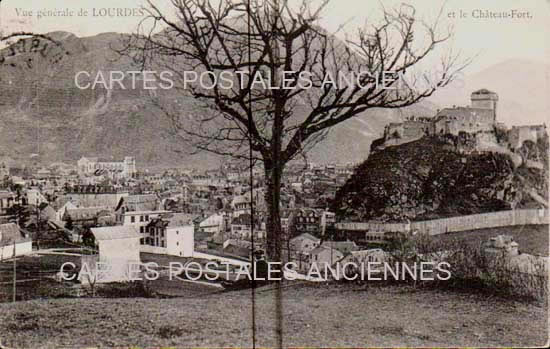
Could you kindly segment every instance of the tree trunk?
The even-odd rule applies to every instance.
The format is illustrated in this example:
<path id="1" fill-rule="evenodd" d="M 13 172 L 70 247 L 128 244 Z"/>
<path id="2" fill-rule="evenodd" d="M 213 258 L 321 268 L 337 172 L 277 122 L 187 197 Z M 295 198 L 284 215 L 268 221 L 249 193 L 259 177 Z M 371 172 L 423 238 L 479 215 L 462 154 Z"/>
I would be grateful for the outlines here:
<path id="1" fill-rule="evenodd" d="M 280 201 L 281 185 L 282 169 L 282 165 L 274 165 L 270 166 L 266 166 L 265 172 L 266 182 L 266 192 L 265 197 L 268 213 L 266 228 L 267 232 L 266 240 L 266 252 L 269 260 L 275 262 L 282 262 L 282 257 L 283 235 L 281 224 L 280 209 Z"/>

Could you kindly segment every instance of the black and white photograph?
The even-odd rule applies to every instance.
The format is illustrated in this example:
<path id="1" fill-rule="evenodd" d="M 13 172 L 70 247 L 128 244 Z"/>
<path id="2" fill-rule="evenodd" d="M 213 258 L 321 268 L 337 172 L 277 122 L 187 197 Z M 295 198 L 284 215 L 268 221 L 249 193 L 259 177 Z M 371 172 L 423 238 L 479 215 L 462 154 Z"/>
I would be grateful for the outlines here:
<path id="1" fill-rule="evenodd" d="M 549 342 L 548 294 L 550 235 L 549 226 L 550 0 L 93 0 L 0 0 L 0 349 L 45 348 L 544 348 Z"/>

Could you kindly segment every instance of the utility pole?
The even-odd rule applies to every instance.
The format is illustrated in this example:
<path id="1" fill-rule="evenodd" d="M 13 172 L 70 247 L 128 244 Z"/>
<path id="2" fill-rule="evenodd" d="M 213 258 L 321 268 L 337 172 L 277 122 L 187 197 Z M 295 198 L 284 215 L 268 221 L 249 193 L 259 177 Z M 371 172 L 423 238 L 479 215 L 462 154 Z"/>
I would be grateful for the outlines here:
<path id="1" fill-rule="evenodd" d="M 12 289 L 13 302 L 16 302 L 16 242 L 14 238 L 13 251 L 13 291 Z"/>
<path id="2" fill-rule="evenodd" d="M 41 218 L 39 203 L 39 199 L 37 197 L 36 201 L 37 217 L 37 236 L 36 234 L 37 240 L 36 238 L 37 244 L 37 249 L 40 250 L 40 246 L 41 230 L 40 224 Z"/>

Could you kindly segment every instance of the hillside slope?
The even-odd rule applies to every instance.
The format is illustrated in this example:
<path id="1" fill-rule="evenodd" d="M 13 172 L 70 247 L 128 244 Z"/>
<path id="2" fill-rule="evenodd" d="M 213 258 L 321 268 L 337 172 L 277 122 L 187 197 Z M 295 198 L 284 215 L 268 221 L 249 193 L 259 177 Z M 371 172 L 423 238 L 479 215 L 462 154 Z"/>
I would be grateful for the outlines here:
<path id="1" fill-rule="evenodd" d="M 353 287 L 295 285 L 283 289 L 283 346 L 288 347 L 443 347 L 450 345 L 481 347 L 524 346 L 542 346 L 547 338 L 547 307 L 473 294 L 463 294 L 417 289 L 408 292 L 400 287 Z M 9 348 L 101 347 L 251 347 L 252 330 L 250 290 L 246 290 L 170 299 L 150 299 L 138 298 L 116 299 L 61 299 L 0 304 L 0 330 L 2 334 L 2 344 Z M 275 335 L 275 293 L 266 289 L 259 289 L 256 297 L 256 335 L 258 347 L 275 347 L 277 343 Z"/>
<path id="2" fill-rule="evenodd" d="M 65 53 L 60 61 L 51 62 L 52 57 L 24 52 L 11 56 L 4 51 L 6 57 L 5 64 L 0 64 L 0 156 L 8 156 L 20 162 L 28 161 L 30 153 L 40 154 L 42 161 L 68 160 L 73 161 L 82 156 L 100 156 L 109 158 L 136 157 L 139 166 L 148 165 L 172 166 L 192 163 L 193 167 L 209 167 L 217 165 L 219 158 L 203 153 L 193 156 L 189 155 L 193 150 L 171 135 L 171 123 L 151 101 L 151 90 L 144 90 L 141 83 L 134 89 L 121 89 L 117 84 L 111 91 L 103 88 L 81 90 L 75 86 L 75 73 L 86 70 L 94 78 L 100 71 L 108 77 L 109 71 L 125 71 L 140 70 L 130 60 L 118 57 L 110 48 L 119 45 L 122 34 L 107 33 L 81 38 L 66 32 L 56 32 L 48 35 L 60 42 Z M 371 141 L 379 137 L 388 122 L 402 121 L 404 117 L 414 114 L 432 114 L 436 107 L 427 102 L 400 110 L 371 110 L 332 129 L 326 139 L 308 154 L 310 161 L 323 163 L 334 162 L 357 162 L 366 159 Z M 179 98 L 182 115 L 202 112 L 190 98 Z M 174 90 L 156 90 L 163 97 L 175 99 Z M 130 82 L 126 81 L 124 86 L 130 86 Z"/>

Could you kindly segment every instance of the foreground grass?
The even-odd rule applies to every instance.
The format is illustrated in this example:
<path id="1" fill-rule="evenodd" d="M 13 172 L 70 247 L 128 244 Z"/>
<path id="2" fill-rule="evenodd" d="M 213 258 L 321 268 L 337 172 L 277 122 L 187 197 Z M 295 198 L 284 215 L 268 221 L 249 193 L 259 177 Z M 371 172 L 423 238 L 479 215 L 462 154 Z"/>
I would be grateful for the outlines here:
<path id="1" fill-rule="evenodd" d="M 333 285 L 323 286 L 294 286 L 283 289 L 284 319 L 284 346 L 291 346 L 477 346 L 543 346 L 548 337 L 547 308 L 542 305 L 522 303 L 484 296 L 433 291 L 415 291 L 401 287 L 364 288 Z M 105 347 L 126 346 L 150 347 L 175 346 L 187 347 L 191 346 L 212 347 L 230 346 L 251 347 L 251 290 L 238 291 L 203 295 L 191 294 L 185 298 L 163 299 L 79 299 L 39 300 L 0 304 L 0 337 L 4 346 L 30 348 L 67 346 L 72 347 L 99 346 Z M 257 346 L 276 346 L 275 330 L 274 291 L 265 286 L 256 292 Z"/>

